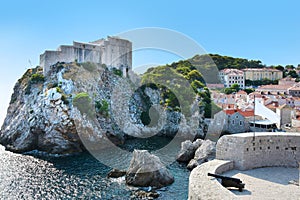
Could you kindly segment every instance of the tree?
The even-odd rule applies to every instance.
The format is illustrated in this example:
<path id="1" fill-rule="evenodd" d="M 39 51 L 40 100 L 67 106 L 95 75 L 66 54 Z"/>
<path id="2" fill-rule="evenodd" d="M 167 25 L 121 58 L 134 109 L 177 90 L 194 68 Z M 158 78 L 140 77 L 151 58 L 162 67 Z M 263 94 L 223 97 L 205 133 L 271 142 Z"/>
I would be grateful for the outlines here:
<path id="1" fill-rule="evenodd" d="M 278 65 L 276 66 L 272 67 L 278 70 L 283 71 L 284 71 L 284 67 L 280 65 Z"/>
<path id="2" fill-rule="evenodd" d="M 288 69 L 294 69 L 296 68 L 292 65 L 286 65 L 285 68 Z"/>
<path id="3" fill-rule="evenodd" d="M 292 71 L 289 71 L 287 75 L 292 77 L 293 78 L 299 78 L 299 76 L 295 70 L 290 70 Z"/>
<path id="4" fill-rule="evenodd" d="M 237 93 L 240 89 L 240 88 L 238 84 L 233 84 L 231 87 L 231 89 L 235 90 Z"/>
<path id="5" fill-rule="evenodd" d="M 225 88 L 223 92 L 226 94 L 231 94 L 235 92 L 237 92 L 241 89 L 240 88 L 238 84 L 234 84 L 229 88 Z"/>
<path id="6" fill-rule="evenodd" d="M 247 88 L 243 90 L 248 94 L 249 94 L 255 91 L 255 89 L 251 88 Z"/>

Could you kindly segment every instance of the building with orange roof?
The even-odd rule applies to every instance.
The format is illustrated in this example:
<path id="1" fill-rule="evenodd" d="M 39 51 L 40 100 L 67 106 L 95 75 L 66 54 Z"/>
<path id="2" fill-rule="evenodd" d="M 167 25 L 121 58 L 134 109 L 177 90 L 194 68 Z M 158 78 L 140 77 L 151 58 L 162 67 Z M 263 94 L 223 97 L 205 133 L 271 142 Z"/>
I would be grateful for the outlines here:
<path id="1" fill-rule="evenodd" d="M 209 127 L 208 133 L 217 134 L 228 133 L 232 134 L 237 133 L 247 132 L 250 130 L 248 121 L 254 116 L 254 110 L 230 109 L 224 109 L 215 115 Z"/>
<path id="2" fill-rule="evenodd" d="M 244 89 L 245 87 L 245 83 L 244 72 L 240 70 L 236 69 L 231 69 L 227 68 L 219 71 L 219 75 L 221 80 L 224 84 L 225 87 L 230 87 L 234 84 L 238 84 L 240 88 Z"/>
<path id="3" fill-rule="evenodd" d="M 300 84 L 299 83 L 292 86 L 293 87 L 288 88 L 288 92 L 291 96 L 296 97 L 300 97 Z"/>

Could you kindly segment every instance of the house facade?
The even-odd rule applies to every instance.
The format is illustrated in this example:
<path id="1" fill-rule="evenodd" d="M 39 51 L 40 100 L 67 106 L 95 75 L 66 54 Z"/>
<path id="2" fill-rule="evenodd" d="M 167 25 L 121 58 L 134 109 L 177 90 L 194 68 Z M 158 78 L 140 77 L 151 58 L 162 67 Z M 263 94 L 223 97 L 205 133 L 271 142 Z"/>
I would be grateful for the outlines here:
<path id="1" fill-rule="evenodd" d="M 245 87 L 245 80 L 243 71 L 236 69 L 224 69 L 220 71 L 219 74 L 221 80 L 224 84 L 225 87 L 230 87 L 234 84 L 238 84 L 240 88 L 244 89 Z"/>
<path id="2" fill-rule="evenodd" d="M 278 80 L 283 78 L 283 72 L 279 70 L 271 68 L 247 68 L 242 70 L 244 73 L 245 79 L 247 80 L 251 80 L 251 81 L 267 79 L 272 80 Z"/>

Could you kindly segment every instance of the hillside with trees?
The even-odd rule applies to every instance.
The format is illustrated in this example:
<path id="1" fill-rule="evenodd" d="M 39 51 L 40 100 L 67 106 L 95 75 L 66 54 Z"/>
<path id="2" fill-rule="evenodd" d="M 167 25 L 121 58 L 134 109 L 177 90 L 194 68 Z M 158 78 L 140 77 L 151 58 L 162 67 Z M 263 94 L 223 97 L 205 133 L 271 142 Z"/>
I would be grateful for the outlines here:
<path id="1" fill-rule="evenodd" d="M 168 109 L 173 110 L 177 110 L 182 112 L 186 112 L 183 110 L 188 110 L 192 103 L 191 101 L 196 95 L 201 98 L 201 106 L 203 106 L 205 110 L 205 116 L 209 117 L 212 112 L 211 108 L 217 109 L 215 105 L 212 105 L 209 89 L 206 87 L 206 83 L 201 72 L 187 60 L 183 61 L 175 62 L 174 63 L 156 67 L 150 68 L 143 74 L 142 79 L 142 83 L 147 85 L 149 83 L 153 83 L 148 86 L 157 89 L 161 90 L 162 98 L 161 104 Z M 152 84 L 155 83 L 155 86 Z"/>

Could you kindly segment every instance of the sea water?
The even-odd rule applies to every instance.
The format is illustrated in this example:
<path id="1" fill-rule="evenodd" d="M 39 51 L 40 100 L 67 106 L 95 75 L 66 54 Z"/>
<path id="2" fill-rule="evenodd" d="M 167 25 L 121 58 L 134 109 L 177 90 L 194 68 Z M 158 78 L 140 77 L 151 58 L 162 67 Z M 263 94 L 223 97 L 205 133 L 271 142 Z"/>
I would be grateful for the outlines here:
<path id="1" fill-rule="evenodd" d="M 73 155 L 62 156 L 60 155 L 51 155 L 35 151 L 25 154 L 18 154 L 5 151 L 3 146 L 0 145 L 0 199 L 92 199 L 130 199 L 132 195 L 132 191 L 136 189 L 125 184 L 124 178 L 112 179 L 106 177 L 111 168 L 103 164 L 87 152 Z M 184 165 L 174 162 L 167 167 L 174 176 L 175 182 L 171 185 L 156 191 L 161 195 L 158 199 L 187 199 L 188 193 L 188 182 L 189 172 Z M 147 149 L 151 151 L 156 147 L 164 143 L 164 139 L 154 139 L 150 140 L 145 140 L 141 142 L 138 140 L 129 140 L 124 147 L 130 151 L 134 149 Z"/>

